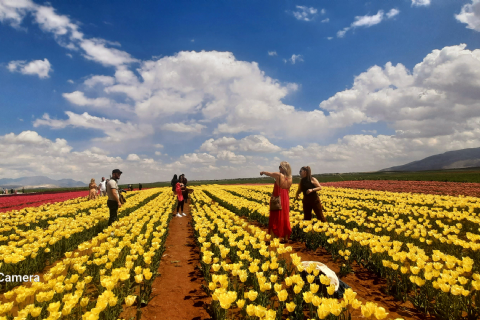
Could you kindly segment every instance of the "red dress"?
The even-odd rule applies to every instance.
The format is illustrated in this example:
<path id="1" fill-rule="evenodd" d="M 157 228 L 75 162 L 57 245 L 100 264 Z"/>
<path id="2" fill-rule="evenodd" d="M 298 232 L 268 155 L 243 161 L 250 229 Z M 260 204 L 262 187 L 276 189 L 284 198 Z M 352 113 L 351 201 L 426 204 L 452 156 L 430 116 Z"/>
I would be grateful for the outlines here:
<path id="1" fill-rule="evenodd" d="M 179 182 L 177 182 L 176 186 L 176 190 L 178 201 L 180 201 L 180 202 L 184 200 L 181 187 Z"/>
<path id="2" fill-rule="evenodd" d="M 290 224 L 289 213 L 289 190 L 280 188 L 275 181 L 272 197 L 280 195 L 281 200 L 282 210 L 270 211 L 269 222 L 269 234 L 271 230 L 277 237 L 281 238 L 285 237 L 289 237 L 292 232 Z"/>

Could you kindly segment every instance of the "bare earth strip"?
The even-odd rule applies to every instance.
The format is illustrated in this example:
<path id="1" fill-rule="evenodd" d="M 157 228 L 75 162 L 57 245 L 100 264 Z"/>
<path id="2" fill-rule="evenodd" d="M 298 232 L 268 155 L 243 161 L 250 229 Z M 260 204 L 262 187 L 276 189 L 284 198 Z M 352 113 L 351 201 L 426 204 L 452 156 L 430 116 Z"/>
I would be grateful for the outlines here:
<path id="1" fill-rule="evenodd" d="M 199 252 L 194 242 L 189 205 L 185 203 L 185 209 L 186 217 L 178 218 L 174 217 L 171 221 L 169 227 L 169 234 L 166 241 L 166 250 L 160 264 L 158 271 L 160 274 L 155 280 L 153 284 L 152 299 L 146 307 L 142 308 L 142 320 L 167 319 L 172 320 L 189 319 L 196 320 L 211 319 L 203 306 L 210 303 L 210 299 L 201 288 L 203 276 L 200 271 L 196 266 L 199 265 Z"/>

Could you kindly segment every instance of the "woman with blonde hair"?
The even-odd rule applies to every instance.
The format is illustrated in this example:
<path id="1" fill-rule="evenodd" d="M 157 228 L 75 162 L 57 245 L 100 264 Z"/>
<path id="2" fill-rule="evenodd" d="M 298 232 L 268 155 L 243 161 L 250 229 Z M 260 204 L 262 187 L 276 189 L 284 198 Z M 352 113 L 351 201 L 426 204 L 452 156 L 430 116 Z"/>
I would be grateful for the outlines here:
<path id="1" fill-rule="evenodd" d="M 292 232 L 290 224 L 289 213 L 290 204 L 289 203 L 289 190 L 292 184 L 292 179 L 291 168 L 288 162 L 282 161 L 279 167 L 279 172 L 268 172 L 264 171 L 260 172 L 260 175 L 265 175 L 275 179 L 274 187 L 270 202 L 269 228 L 268 229 L 269 234 L 282 238 L 287 242 Z"/>
<path id="2" fill-rule="evenodd" d="M 97 193 L 97 186 L 93 177 L 89 185 L 89 200 L 96 199 Z"/>

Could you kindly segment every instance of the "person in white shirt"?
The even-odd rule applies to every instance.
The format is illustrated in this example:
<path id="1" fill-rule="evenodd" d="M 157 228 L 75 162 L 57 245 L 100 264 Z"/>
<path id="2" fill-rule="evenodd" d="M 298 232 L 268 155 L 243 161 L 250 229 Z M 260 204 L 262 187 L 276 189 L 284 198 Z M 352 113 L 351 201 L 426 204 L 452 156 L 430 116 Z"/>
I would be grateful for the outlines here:
<path id="1" fill-rule="evenodd" d="M 103 196 L 107 195 L 106 194 L 106 182 L 105 177 L 102 177 L 102 181 L 100 182 L 98 186 L 98 190 L 100 191 L 100 195 Z"/>
<path id="2" fill-rule="evenodd" d="M 119 169 L 114 169 L 112 172 L 112 178 L 108 182 L 106 190 L 107 190 L 107 197 L 108 195 L 107 205 L 110 211 L 110 217 L 108 223 L 108 227 L 117 220 L 117 215 L 119 207 L 121 207 L 122 203 L 121 204 L 120 200 L 117 181 L 119 180 L 122 173 Z"/>

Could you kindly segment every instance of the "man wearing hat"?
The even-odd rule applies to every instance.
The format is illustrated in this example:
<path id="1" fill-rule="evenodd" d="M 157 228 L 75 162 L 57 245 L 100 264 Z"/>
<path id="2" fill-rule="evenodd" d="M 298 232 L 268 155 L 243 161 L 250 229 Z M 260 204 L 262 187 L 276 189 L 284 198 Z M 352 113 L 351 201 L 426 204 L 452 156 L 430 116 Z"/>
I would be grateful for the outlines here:
<path id="1" fill-rule="evenodd" d="M 107 205 L 110 211 L 110 217 L 108 223 L 109 227 L 113 222 L 117 220 L 117 215 L 118 209 L 123 204 L 121 204 L 118 190 L 118 186 L 117 181 L 119 180 L 122 173 L 119 169 L 114 169 L 112 172 L 112 178 L 108 181 L 106 189 L 108 198 Z"/>

